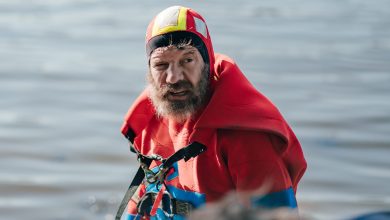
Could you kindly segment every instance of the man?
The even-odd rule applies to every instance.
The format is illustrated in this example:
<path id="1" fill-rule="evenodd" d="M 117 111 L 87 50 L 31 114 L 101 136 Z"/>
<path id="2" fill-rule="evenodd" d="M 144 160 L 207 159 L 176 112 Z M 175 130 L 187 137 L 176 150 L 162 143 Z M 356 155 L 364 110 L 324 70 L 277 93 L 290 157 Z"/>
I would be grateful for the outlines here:
<path id="1" fill-rule="evenodd" d="M 174 5 L 162 11 L 149 24 L 146 36 L 146 50 L 149 61 L 147 78 L 148 86 L 133 104 L 127 114 L 121 132 L 132 142 L 146 176 L 141 184 L 135 184 L 137 190 L 132 196 L 128 204 L 128 219 L 150 218 L 155 219 L 183 219 L 192 211 L 207 203 L 218 201 L 229 192 L 236 192 L 242 203 L 258 208 L 273 208 L 284 207 L 296 209 L 297 205 L 295 195 L 298 183 L 306 168 L 306 163 L 298 140 L 275 106 L 250 84 L 233 60 L 224 55 L 214 53 L 209 33 L 204 18 L 192 9 Z"/>

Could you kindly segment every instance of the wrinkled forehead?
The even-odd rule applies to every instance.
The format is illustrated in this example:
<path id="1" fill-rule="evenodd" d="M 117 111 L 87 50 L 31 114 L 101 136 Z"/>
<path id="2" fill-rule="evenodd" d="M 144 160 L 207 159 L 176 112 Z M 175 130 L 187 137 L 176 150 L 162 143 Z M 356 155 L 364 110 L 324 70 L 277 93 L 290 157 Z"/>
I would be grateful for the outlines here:
<path id="1" fill-rule="evenodd" d="M 151 55 L 151 59 L 163 58 L 173 56 L 180 56 L 188 54 L 195 54 L 199 53 L 197 49 L 193 46 L 189 45 L 171 45 L 169 46 L 156 48 L 152 53 Z"/>

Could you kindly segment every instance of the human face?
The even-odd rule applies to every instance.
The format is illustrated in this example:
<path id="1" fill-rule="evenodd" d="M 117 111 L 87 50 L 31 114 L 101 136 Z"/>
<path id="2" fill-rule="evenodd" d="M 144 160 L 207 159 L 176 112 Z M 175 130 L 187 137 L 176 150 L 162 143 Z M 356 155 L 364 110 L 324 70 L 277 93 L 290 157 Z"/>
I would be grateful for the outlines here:
<path id="1" fill-rule="evenodd" d="M 200 108 L 204 103 L 206 99 L 206 95 L 208 88 L 208 65 L 205 64 L 198 50 L 194 47 L 187 45 L 179 48 L 173 45 L 171 46 L 158 48 L 151 54 L 148 78 L 149 83 L 150 97 L 158 115 L 165 117 L 170 116 L 178 121 L 182 121 L 188 118 Z"/>

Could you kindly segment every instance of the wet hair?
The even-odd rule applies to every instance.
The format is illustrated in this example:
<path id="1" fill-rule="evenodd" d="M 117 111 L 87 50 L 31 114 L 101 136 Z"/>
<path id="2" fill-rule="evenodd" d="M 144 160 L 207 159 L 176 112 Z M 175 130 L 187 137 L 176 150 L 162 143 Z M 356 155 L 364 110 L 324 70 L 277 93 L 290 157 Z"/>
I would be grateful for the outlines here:
<path id="1" fill-rule="evenodd" d="M 184 31 L 178 31 L 176 32 L 172 32 L 154 37 L 146 44 L 146 53 L 149 60 L 153 51 L 158 48 L 161 47 L 175 46 L 180 49 L 185 47 L 186 46 L 192 46 L 196 48 L 202 56 L 204 63 L 208 65 L 210 63 L 209 56 L 207 50 L 207 48 L 204 43 L 201 39 L 200 37 L 193 33 Z"/>

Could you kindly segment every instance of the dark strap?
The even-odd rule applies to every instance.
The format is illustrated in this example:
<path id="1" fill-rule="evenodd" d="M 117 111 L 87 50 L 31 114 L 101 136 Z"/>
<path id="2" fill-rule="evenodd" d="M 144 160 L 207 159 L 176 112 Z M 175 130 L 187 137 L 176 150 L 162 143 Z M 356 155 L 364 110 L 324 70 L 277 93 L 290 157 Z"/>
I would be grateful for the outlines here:
<path id="1" fill-rule="evenodd" d="M 132 143 L 134 142 L 135 134 L 132 130 L 132 129 L 129 128 L 127 132 L 126 133 L 125 137 Z"/>
<path id="2" fill-rule="evenodd" d="M 138 169 L 138 170 L 128 188 L 128 189 L 125 194 L 118 209 L 115 220 L 120 220 L 122 216 L 124 211 L 126 208 L 129 201 L 134 194 L 141 183 L 145 176 L 145 174 L 141 166 Z M 136 153 L 136 151 L 132 143 L 133 143 L 135 135 L 133 131 L 130 128 L 129 130 L 125 136 L 129 141 L 130 149 L 131 151 Z M 147 160 L 145 162 L 148 167 L 152 161 L 151 160 Z"/>
<path id="3" fill-rule="evenodd" d="M 137 152 L 133 145 L 135 136 L 135 133 L 131 130 L 133 129 L 128 129 L 128 130 L 125 136 L 128 140 L 130 143 L 129 148 L 130 146 L 130 151 L 134 153 L 138 153 Z"/>
<path id="4" fill-rule="evenodd" d="M 177 198 L 172 198 L 170 199 L 171 205 L 171 207 L 172 214 L 177 214 L 183 216 L 187 216 L 193 209 L 194 211 L 194 206 L 189 202 L 184 201 L 176 199 Z M 147 209 L 149 209 L 153 205 L 156 199 L 158 193 L 148 193 L 148 196 L 144 196 L 139 202 L 137 205 L 137 209 L 138 213 L 144 213 L 148 216 Z M 164 207 L 164 203 L 161 205 L 163 205 L 162 209 L 166 211 L 167 209 L 171 209 L 168 207 Z"/>
<path id="5" fill-rule="evenodd" d="M 173 213 L 176 214 L 184 216 L 188 216 L 188 215 L 194 208 L 194 207 L 191 203 L 180 200 L 174 199 L 172 199 L 173 205 L 172 203 L 173 209 Z"/>
<path id="6" fill-rule="evenodd" d="M 164 167 L 162 168 L 167 168 L 171 167 L 174 163 L 182 159 L 183 159 L 186 161 L 190 160 L 189 159 L 197 156 L 206 150 L 206 146 L 197 142 L 194 142 L 189 145 L 181 149 L 176 152 L 165 161 L 162 166 Z"/>
<path id="7" fill-rule="evenodd" d="M 134 178 L 129 186 L 127 191 L 126 192 L 118 209 L 115 220 L 120 220 L 127 205 L 129 201 L 134 194 L 144 178 L 145 175 L 142 168 L 140 166 Z"/>

